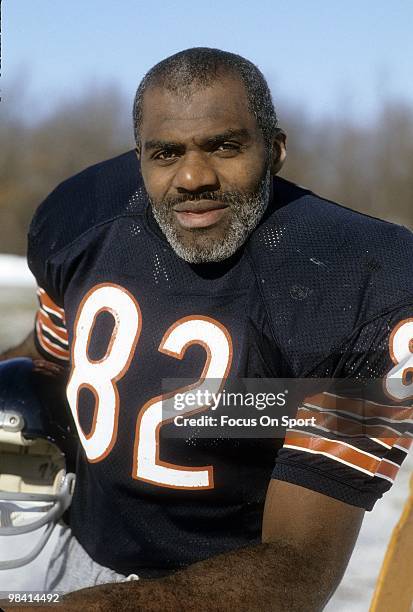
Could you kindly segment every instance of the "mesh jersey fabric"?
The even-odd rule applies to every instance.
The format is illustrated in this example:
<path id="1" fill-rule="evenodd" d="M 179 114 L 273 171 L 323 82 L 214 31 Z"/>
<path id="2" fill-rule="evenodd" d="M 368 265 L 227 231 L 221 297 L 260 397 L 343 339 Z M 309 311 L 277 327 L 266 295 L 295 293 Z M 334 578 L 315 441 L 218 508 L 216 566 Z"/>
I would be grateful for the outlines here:
<path id="1" fill-rule="evenodd" d="M 408 272 L 413 262 L 413 239 L 407 229 L 351 211 L 321 198 L 281 178 L 274 178 L 273 196 L 262 222 L 235 256 L 223 264 L 189 265 L 175 255 L 152 217 L 134 151 L 89 168 L 60 185 L 40 206 L 29 229 L 28 261 L 41 289 L 36 342 L 44 356 L 73 366 L 75 332 L 86 297 L 102 285 L 121 288 L 137 302 L 141 318 L 140 334 L 125 371 L 115 383 L 119 399 L 116 433 L 108 454 L 92 462 L 82 450 L 77 464 L 77 483 L 71 510 L 71 525 L 74 535 L 95 561 L 122 574 L 156 575 L 259 540 L 266 489 L 271 475 L 369 509 L 391 483 L 384 478 L 363 474 L 355 466 L 340 464 L 333 457 L 283 446 L 283 440 L 259 439 L 207 439 L 198 437 L 196 428 L 189 428 L 185 439 L 167 437 L 168 424 L 159 428 L 158 450 L 160 462 L 194 470 L 209 465 L 212 485 L 199 490 L 161 486 L 140 477 L 136 461 L 140 410 L 162 392 L 162 378 L 198 379 L 205 364 L 205 347 L 194 342 L 178 360 L 160 350 L 166 332 L 190 317 L 214 322 L 226 330 L 232 346 L 230 372 L 233 377 L 264 378 L 349 378 L 351 362 L 361 377 L 380 378 L 393 365 L 386 344 L 386 322 L 396 324 L 412 312 L 413 282 Z M 105 356 L 115 323 L 107 310 L 96 315 L 88 336 L 88 356 L 96 363 Z M 85 387 L 79 390 L 76 411 L 82 431 L 90 432 L 96 424 L 96 404 L 92 392 Z M 374 453 L 385 455 L 389 449 L 383 446 Z M 320 437 L 320 430 L 301 433 Z M 369 368 L 375 354 L 377 367 Z M 373 397 L 377 403 L 384 403 L 383 397 Z"/>
<path id="2" fill-rule="evenodd" d="M 377 317 L 356 331 L 343 348 L 339 361 L 325 391 L 305 398 L 298 411 L 298 416 L 302 418 L 314 417 L 314 424 L 287 431 L 283 447 L 278 454 L 273 477 L 302 485 L 306 482 L 309 488 L 337 498 L 345 502 L 371 510 L 379 497 L 391 487 L 399 468 L 411 446 L 412 438 L 412 417 L 411 396 L 405 401 L 398 401 L 387 394 L 383 384 L 385 377 L 395 366 L 389 350 L 392 332 L 405 322 L 411 321 L 412 307 L 406 306 Z M 406 355 L 411 350 L 406 346 Z"/>

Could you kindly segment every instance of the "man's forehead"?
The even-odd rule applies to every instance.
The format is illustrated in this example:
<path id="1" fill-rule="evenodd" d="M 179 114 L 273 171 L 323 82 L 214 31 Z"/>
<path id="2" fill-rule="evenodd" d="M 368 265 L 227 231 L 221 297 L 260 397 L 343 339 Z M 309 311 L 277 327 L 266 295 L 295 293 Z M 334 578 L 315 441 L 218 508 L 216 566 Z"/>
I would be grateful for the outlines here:
<path id="1" fill-rule="evenodd" d="M 172 91 L 159 86 L 152 86 L 145 92 L 143 107 L 142 135 L 152 137 L 155 131 L 157 135 L 164 131 L 181 132 L 198 128 L 202 131 L 207 130 L 212 135 L 231 129 L 248 129 L 253 132 L 256 127 L 256 120 L 249 110 L 246 92 L 242 83 L 234 79 L 223 79 L 205 87 L 194 87 L 183 93 Z"/>

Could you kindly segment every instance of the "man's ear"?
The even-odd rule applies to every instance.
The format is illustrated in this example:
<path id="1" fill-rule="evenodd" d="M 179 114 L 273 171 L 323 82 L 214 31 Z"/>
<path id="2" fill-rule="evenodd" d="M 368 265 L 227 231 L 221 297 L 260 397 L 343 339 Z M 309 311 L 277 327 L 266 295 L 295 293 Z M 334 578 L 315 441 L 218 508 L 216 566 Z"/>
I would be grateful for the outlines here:
<path id="1" fill-rule="evenodd" d="M 287 153 L 286 148 L 286 142 L 287 138 L 286 134 L 282 129 L 278 129 L 272 143 L 272 154 L 271 171 L 272 175 L 276 175 L 281 169 L 283 165 L 286 158 Z"/>
<path id="2" fill-rule="evenodd" d="M 141 147 L 140 143 L 137 143 L 136 147 L 135 148 L 136 153 L 138 160 L 140 160 L 141 154 Z"/>

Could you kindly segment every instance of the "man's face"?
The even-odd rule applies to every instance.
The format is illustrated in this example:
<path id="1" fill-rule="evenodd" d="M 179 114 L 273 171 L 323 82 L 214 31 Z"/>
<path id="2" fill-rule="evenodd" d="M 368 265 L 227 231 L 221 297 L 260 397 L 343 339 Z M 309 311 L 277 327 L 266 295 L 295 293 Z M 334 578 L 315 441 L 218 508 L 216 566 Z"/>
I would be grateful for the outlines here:
<path id="1" fill-rule="evenodd" d="M 199 263 L 224 260 L 237 251 L 260 220 L 268 203 L 270 183 L 270 162 L 262 134 L 253 115 L 249 111 L 246 93 L 242 83 L 230 76 L 217 81 L 207 88 L 193 90 L 184 97 L 157 86 L 149 88 L 144 97 L 140 145 L 141 172 L 151 203 L 154 216 L 172 247 L 179 256 L 192 263 Z"/>

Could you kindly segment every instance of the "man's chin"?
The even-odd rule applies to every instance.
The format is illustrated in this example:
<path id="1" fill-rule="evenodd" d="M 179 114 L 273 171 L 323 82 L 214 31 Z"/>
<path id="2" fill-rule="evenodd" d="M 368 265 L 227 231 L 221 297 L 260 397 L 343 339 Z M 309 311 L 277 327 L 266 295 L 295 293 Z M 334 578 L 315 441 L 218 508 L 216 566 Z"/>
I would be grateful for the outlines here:
<path id="1" fill-rule="evenodd" d="M 202 228 L 184 232 L 185 236 L 180 232 L 169 233 L 166 237 L 170 245 L 176 254 L 182 259 L 189 263 L 195 264 L 208 263 L 215 263 L 223 261 L 232 256 L 243 245 L 234 243 L 224 236 L 217 234 L 210 229 Z"/>
<path id="2" fill-rule="evenodd" d="M 175 244 L 170 243 L 172 248 L 177 256 L 189 263 L 194 264 L 199 264 L 216 263 L 224 261 L 234 255 L 238 249 L 234 248 L 228 249 L 219 244 L 209 245 L 208 247 L 202 248 L 202 246 L 196 245 L 189 246 L 181 243 Z"/>
<path id="3" fill-rule="evenodd" d="M 190 229 L 182 227 L 177 223 L 162 223 L 159 219 L 158 224 L 169 244 L 177 256 L 189 263 L 195 264 L 200 263 L 212 263 L 222 261 L 233 255 L 241 245 L 237 244 L 229 238 L 228 233 L 229 227 L 222 227 L 222 224 L 218 223 L 212 226 L 204 227 L 198 227 Z"/>

